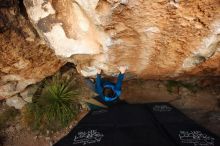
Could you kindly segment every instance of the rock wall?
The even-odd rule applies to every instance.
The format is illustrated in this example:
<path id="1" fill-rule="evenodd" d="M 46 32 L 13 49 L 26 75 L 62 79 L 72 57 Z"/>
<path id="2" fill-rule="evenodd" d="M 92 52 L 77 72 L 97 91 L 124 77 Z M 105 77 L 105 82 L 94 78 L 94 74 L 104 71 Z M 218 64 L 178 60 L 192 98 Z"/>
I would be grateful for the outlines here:
<path id="1" fill-rule="evenodd" d="M 104 73 L 108 75 L 116 75 L 118 65 L 128 65 L 128 72 L 141 78 L 150 79 L 167 79 L 174 78 L 179 79 L 183 77 L 194 76 L 198 77 L 203 76 L 220 76 L 220 0 L 190 0 L 186 1 L 182 0 L 156 0 L 152 1 L 144 0 L 44 0 L 24 0 L 25 8 L 22 4 L 22 0 L 0 0 L 0 99 L 11 97 L 17 98 L 23 95 L 22 92 L 30 85 L 40 81 L 46 77 L 54 74 L 67 61 L 76 63 L 78 72 L 85 76 L 95 76 L 97 68 L 103 69 Z"/>
<path id="2" fill-rule="evenodd" d="M 28 19 L 21 15 L 21 11 L 18 1 L 14 0 L 0 0 L 0 100 L 6 98 L 13 96 L 15 98 L 19 100 L 22 95 L 17 93 L 23 92 L 28 85 L 34 84 L 40 81 L 46 77 L 54 74 L 64 63 L 64 61 L 59 60 L 50 48 L 45 45 L 38 36 Z"/>
<path id="3" fill-rule="evenodd" d="M 156 0 L 152 1 L 146 0 L 55 0 L 24 0 L 28 15 L 32 23 L 40 35 L 54 51 L 56 55 L 61 57 L 65 60 L 75 63 L 79 72 L 85 76 L 91 76 L 95 74 L 97 68 L 102 68 L 107 75 L 114 75 L 117 71 L 116 67 L 119 65 L 128 65 L 128 71 L 143 78 L 150 79 L 155 79 L 178 78 L 189 76 L 220 76 L 220 0 Z"/>

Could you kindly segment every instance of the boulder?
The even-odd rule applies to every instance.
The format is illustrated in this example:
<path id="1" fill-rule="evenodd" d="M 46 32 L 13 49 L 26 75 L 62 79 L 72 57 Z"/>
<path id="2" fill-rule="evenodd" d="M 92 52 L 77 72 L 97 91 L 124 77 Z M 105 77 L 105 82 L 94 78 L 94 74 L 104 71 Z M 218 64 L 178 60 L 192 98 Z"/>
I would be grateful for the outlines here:
<path id="1" fill-rule="evenodd" d="M 22 8 L 19 8 L 18 1 L 5 0 L 0 2 L 0 50 L 0 100 L 11 97 L 25 90 L 26 87 L 32 84 L 39 82 L 48 76 L 52 75 L 59 70 L 60 67 L 64 65 L 65 61 L 60 60 L 53 52 L 50 48 L 46 46 L 44 42 L 38 35 L 26 16 L 22 13 L 25 9 L 22 12 Z"/>
<path id="2" fill-rule="evenodd" d="M 179 78 L 187 76 L 205 76 L 209 75 L 216 76 L 220 74 L 219 62 L 220 56 L 220 48 L 219 44 L 220 40 L 220 4 L 218 0 L 196 0 L 192 1 L 178 0 L 156 0 L 152 1 L 140 0 L 67 0 L 24 0 L 29 18 L 40 35 L 54 51 L 56 55 L 64 59 L 75 63 L 79 72 L 84 76 L 92 76 L 96 74 L 98 68 L 103 69 L 106 74 L 111 75 L 117 72 L 117 65 L 128 65 L 129 69 L 128 71 L 141 77 L 147 79 L 156 79 Z"/>

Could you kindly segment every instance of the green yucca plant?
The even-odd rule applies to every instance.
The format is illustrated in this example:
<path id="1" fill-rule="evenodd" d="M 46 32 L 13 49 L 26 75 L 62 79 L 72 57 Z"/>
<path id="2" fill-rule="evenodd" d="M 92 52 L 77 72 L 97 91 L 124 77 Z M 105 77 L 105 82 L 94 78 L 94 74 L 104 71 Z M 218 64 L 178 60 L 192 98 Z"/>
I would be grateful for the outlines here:
<path id="1" fill-rule="evenodd" d="M 61 77 L 60 75 L 56 75 L 49 80 L 45 82 L 43 88 L 41 92 L 41 94 L 37 95 L 33 98 L 33 102 L 28 105 L 27 106 L 26 110 L 31 120 L 30 123 L 33 124 L 33 128 L 35 129 L 42 130 L 52 130 L 54 131 L 64 127 L 68 125 L 76 116 L 79 110 L 78 95 L 78 90 L 77 83 L 73 80 L 74 79 Z"/>

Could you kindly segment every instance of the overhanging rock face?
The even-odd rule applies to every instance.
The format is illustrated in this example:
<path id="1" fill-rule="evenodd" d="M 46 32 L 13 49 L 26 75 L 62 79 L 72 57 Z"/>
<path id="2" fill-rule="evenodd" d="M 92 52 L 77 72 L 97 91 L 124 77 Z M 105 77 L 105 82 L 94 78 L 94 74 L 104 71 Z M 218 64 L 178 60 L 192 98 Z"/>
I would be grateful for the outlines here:
<path id="1" fill-rule="evenodd" d="M 39 38 L 30 22 L 22 15 L 24 11 L 22 6 L 19 7 L 19 1 L 15 0 L 2 0 L 0 3 L 0 100 L 11 97 L 13 97 L 10 102 L 20 108 L 24 104 L 26 100 L 27 94 L 23 93 L 29 93 L 31 84 L 35 84 L 47 77 L 55 74 L 65 63 L 65 61 L 59 59 L 50 48 L 45 45 L 43 41 Z"/>
<path id="2" fill-rule="evenodd" d="M 117 72 L 116 67 L 119 65 L 128 65 L 129 71 L 143 78 L 156 79 L 179 77 L 191 75 L 199 76 L 208 75 L 220 75 L 220 0 L 192 0 L 188 1 L 182 0 L 156 0 L 152 1 L 140 0 L 48 0 L 24 0 L 28 15 L 32 23 L 35 27 L 40 35 L 54 51 L 57 55 L 67 60 L 72 61 L 77 64 L 77 69 L 85 76 L 91 76 L 95 74 L 97 68 L 103 69 L 105 73 L 111 75 Z"/>

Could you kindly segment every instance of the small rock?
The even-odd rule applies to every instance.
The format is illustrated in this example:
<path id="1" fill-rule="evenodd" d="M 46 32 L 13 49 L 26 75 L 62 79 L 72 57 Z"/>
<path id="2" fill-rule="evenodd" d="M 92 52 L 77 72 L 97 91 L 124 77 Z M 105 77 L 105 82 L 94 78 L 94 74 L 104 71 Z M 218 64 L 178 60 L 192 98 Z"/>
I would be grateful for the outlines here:
<path id="1" fill-rule="evenodd" d="M 124 5 L 127 5 L 128 4 L 128 0 L 120 0 L 120 3 Z"/>
<path id="2" fill-rule="evenodd" d="M 27 36 L 26 41 L 33 42 L 36 40 L 32 39 L 34 38 L 28 37 Z"/>
<path id="3" fill-rule="evenodd" d="M 8 106 L 15 107 L 17 109 L 22 109 L 26 103 L 22 98 L 18 97 L 18 95 L 16 95 L 10 98 L 8 98 L 6 99 L 6 103 Z"/>
<path id="4" fill-rule="evenodd" d="M 16 130 L 18 131 L 22 129 L 20 128 L 22 128 L 20 124 L 18 124 L 16 126 Z"/>
<path id="5" fill-rule="evenodd" d="M 192 92 L 186 88 L 182 87 L 180 87 L 179 90 L 179 94 L 183 97 L 187 97 L 192 94 Z"/>
<path id="6" fill-rule="evenodd" d="M 25 101 L 31 103 L 32 102 L 32 98 L 38 87 L 37 85 L 33 85 L 28 87 L 24 90 L 26 91 L 21 92 L 20 94 Z"/>
<path id="7" fill-rule="evenodd" d="M 173 0 L 175 1 L 170 1 L 170 5 L 175 6 L 173 7 L 179 8 L 179 6 L 178 2 L 175 2 L 178 0 Z"/>
<path id="8" fill-rule="evenodd" d="M 44 138 L 48 141 L 50 140 L 50 137 L 48 137 Z"/>
<path id="9" fill-rule="evenodd" d="M 53 143 L 51 141 L 49 142 L 50 146 L 53 146 Z"/>
<path id="10" fill-rule="evenodd" d="M 12 81 L 10 82 L 9 82 L 5 84 L 2 86 L 0 86 L 0 95 L 4 97 L 2 98 L 6 97 L 9 97 L 15 94 L 16 94 L 16 90 L 17 82 L 16 81 Z"/>

